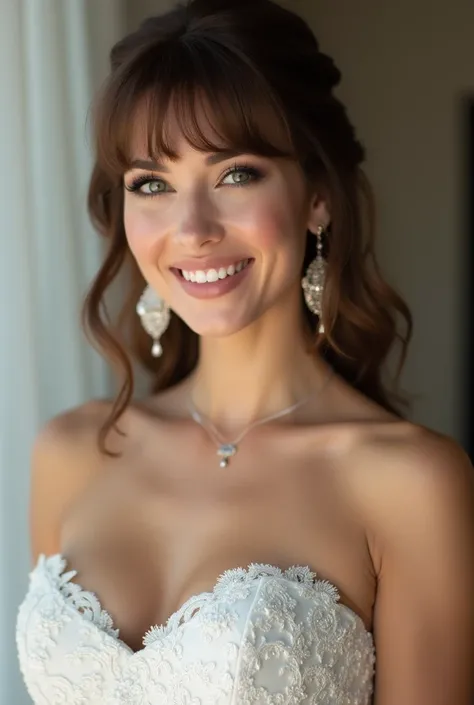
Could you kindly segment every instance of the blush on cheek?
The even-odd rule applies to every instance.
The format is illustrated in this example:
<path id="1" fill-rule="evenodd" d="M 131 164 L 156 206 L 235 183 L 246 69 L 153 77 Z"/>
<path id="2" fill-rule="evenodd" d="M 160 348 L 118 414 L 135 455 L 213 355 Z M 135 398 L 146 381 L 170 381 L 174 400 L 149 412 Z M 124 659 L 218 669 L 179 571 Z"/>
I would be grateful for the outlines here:
<path id="1" fill-rule="evenodd" d="M 140 234 L 135 221 L 134 217 L 128 217 L 124 213 L 124 226 L 126 238 L 130 249 L 135 257 L 139 253 L 137 252 L 140 248 Z"/>
<path id="2" fill-rule="evenodd" d="M 156 220 L 146 213 L 130 208 L 125 208 L 124 213 L 124 226 L 128 244 L 134 255 L 138 257 L 146 257 L 150 250 L 155 249 L 160 239 L 158 230 Z"/>
<path id="3" fill-rule="evenodd" d="M 288 216 L 288 212 L 273 209 L 269 212 L 256 223 L 256 228 L 258 235 L 258 245 L 263 249 L 278 247 L 284 244 L 294 230 L 294 222 Z"/>

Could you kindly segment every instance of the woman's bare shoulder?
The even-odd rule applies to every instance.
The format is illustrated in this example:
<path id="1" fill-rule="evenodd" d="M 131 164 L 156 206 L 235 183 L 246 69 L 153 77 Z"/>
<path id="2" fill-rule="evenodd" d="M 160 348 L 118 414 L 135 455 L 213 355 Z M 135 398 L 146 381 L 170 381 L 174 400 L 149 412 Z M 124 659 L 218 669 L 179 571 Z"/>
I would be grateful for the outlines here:
<path id="1" fill-rule="evenodd" d="M 367 487 L 378 488 L 382 492 L 397 485 L 408 483 L 424 482 L 427 475 L 452 475 L 453 468 L 460 468 L 464 471 L 473 467 L 465 451 L 455 440 L 443 434 L 411 422 L 401 420 L 395 421 L 366 424 L 359 433 L 354 432 L 354 438 L 351 448 L 351 464 L 357 478 L 357 485 L 362 488 Z"/>
<path id="2" fill-rule="evenodd" d="M 39 553 L 51 554 L 59 551 L 60 543 L 60 529 L 65 515 L 74 502 L 86 489 L 97 475 L 103 465 L 105 456 L 100 452 L 98 444 L 98 432 L 112 410 L 112 402 L 107 400 L 92 400 L 79 406 L 65 410 L 52 418 L 40 429 L 33 444 L 31 458 L 30 502 L 29 511 L 32 554 L 34 563 Z M 115 432 L 115 438 L 110 445 L 112 451 L 120 451 L 120 436 Z"/>
<path id="3" fill-rule="evenodd" d="M 374 424 L 365 429 L 353 446 L 351 457 L 351 471 L 344 474 L 349 480 L 351 492 L 356 501 L 375 544 L 381 562 L 382 544 L 387 538 L 399 535 L 402 523 L 413 522 L 438 506 L 439 511 L 451 505 L 452 511 L 456 513 L 456 501 L 462 497 L 471 502 L 474 495 L 474 475 L 471 461 L 461 446 L 453 439 L 443 434 L 413 423 L 402 421 L 393 423 Z"/>
<path id="4" fill-rule="evenodd" d="M 112 402 L 104 399 L 93 399 L 75 407 L 64 410 L 48 420 L 39 431 L 34 441 L 33 452 L 42 455 L 66 452 L 73 448 L 75 453 L 90 450 L 90 442 L 97 434 L 101 426 L 106 420 L 112 409 Z"/>
<path id="5" fill-rule="evenodd" d="M 402 420 L 370 424 L 360 438 L 360 442 L 357 446 L 358 456 L 368 468 L 368 472 L 376 472 L 387 477 L 392 477 L 394 467 L 400 471 L 403 467 L 410 475 L 417 471 L 422 473 L 435 464 L 444 467 L 452 461 L 456 463 L 460 460 L 467 461 L 467 455 L 460 445 L 451 437 L 418 424 Z"/>

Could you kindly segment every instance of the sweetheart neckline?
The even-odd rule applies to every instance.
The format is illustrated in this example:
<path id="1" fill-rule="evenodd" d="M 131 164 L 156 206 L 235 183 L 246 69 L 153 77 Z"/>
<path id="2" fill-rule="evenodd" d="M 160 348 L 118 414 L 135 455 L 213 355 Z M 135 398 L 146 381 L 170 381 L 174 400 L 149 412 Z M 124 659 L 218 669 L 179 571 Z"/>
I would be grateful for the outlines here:
<path id="1" fill-rule="evenodd" d="M 61 598 L 65 605 L 74 615 L 86 620 L 102 634 L 127 652 L 132 657 L 143 653 L 154 643 L 185 626 L 191 619 L 200 602 L 204 605 L 218 597 L 220 591 L 232 583 L 256 582 L 266 577 L 271 577 L 312 587 L 316 593 L 328 595 L 335 608 L 345 611 L 353 617 L 366 634 L 372 638 L 372 632 L 367 628 L 363 619 L 356 611 L 340 601 L 339 589 L 331 582 L 320 578 L 308 565 L 294 565 L 286 569 L 282 569 L 275 565 L 252 562 L 245 567 L 235 567 L 227 569 L 219 575 L 211 589 L 192 595 L 161 624 L 151 625 L 142 638 L 142 647 L 135 652 L 119 635 L 121 631 L 116 627 L 110 614 L 102 605 L 95 592 L 84 589 L 79 583 L 70 581 L 78 574 L 78 570 L 68 569 L 68 561 L 62 553 L 50 555 L 40 554 L 36 564 L 30 573 L 30 579 L 40 573 L 46 577 L 50 586 Z M 99 625 L 76 606 L 77 598 L 81 598 L 88 602 L 90 612 L 95 610 L 90 607 L 91 603 L 100 616 L 103 625 Z M 70 594 L 64 594 L 68 587 Z"/>

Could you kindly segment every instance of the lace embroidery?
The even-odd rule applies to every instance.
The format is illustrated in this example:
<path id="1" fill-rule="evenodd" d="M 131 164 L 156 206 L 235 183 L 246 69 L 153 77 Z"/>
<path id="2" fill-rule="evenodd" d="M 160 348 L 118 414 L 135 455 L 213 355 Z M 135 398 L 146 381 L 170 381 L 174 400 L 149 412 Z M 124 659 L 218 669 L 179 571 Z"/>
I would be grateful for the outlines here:
<path id="1" fill-rule="evenodd" d="M 119 634 L 119 630 L 114 628 L 112 619 L 108 612 L 102 608 L 97 596 L 92 592 L 84 590 L 81 586 L 70 581 L 77 576 L 77 570 L 72 570 L 65 572 L 68 563 L 62 556 L 57 555 L 46 558 L 43 554 L 39 558 L 39 571 L 47 574 L 54 585 L 61 593 L 68 604 L 69 604 L 86 619 L 92 622 L 102 631 L 109 634 L 112 638 L 118 638 Z"/>
<path id="2" fill-rule="evenodd" d="M 42 557 L 32 573 L 27 597 L 20 608 L 17 625 L 17 645 L 23 676 L 35 704 L 112 705 L 154 705 L 160 703 L 175 703 L 181 705 L 300 705 L 303 701 L 315 705 L 368 705 L 372 691 L 375 655 L 372 637 L 357 614 L 339 603 L 339 594 L 335 586 L 318 578 L 308 567 L 297 566 L 284 570 L 265 564 L 227 570 L 218 579 L 212 591 L 191 597 L 162 625 L 151 627 L 143 639 L 144 648 L 135 654 L 121 641 L 109 615 L 101 606 L 95 595 L 70 582 L 77 571 L 66 571 L 66 562 L 61 556 Z"/>

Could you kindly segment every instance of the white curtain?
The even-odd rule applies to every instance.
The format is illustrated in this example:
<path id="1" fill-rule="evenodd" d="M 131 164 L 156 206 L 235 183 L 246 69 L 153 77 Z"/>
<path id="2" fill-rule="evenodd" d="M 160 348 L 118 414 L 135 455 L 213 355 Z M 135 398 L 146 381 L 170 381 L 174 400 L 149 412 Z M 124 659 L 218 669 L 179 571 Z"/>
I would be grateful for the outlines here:
<path id="1" fill-rule="evenodd" d="M 81 299 L 100 261 L 100 244 L 88 221 L 85 202 L 91 164 L 87 119 L 92 94 L 106 69 L 108 49 L 124 29 L 124 3 L 114 0 L 0 0 L 0 429 L 0 705 L 22 705 L 29 702 L 18 671 L 14 635 L 16 610 L 26 588 L 29 559 L 27 512 L 31 444 L 39 428 L 51 416 L 88 398 L 110 394 L 110 381 L 104 364 L 83 339 L 78 320 Z"/>

